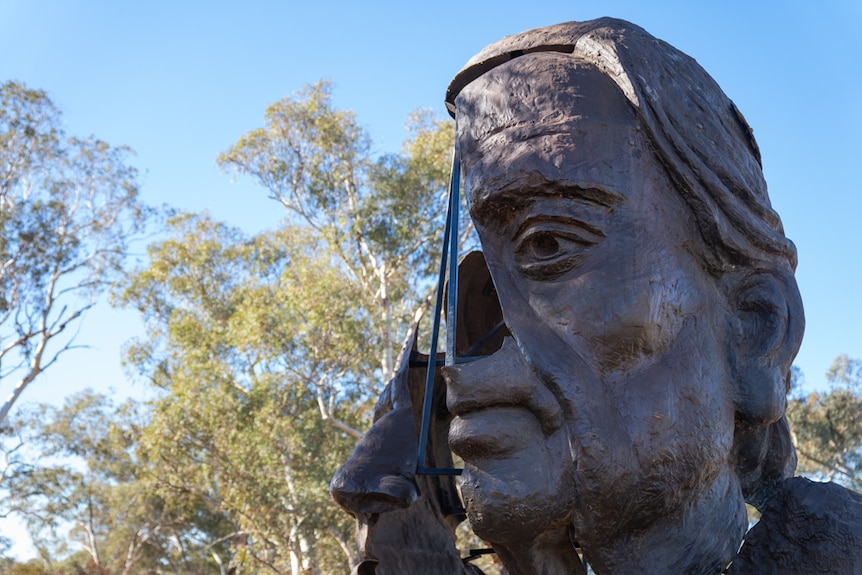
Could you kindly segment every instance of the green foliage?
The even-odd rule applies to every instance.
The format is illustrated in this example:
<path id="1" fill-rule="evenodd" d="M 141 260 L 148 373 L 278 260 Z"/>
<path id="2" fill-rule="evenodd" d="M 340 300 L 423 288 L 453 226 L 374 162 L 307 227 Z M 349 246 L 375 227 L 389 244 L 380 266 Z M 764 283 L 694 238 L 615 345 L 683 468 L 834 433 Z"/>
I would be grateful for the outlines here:
<path id="1" fill-rule="evenodd" d="M 19 342 L 0 332 L 7 359 L 19 348 L 16 367 L 3 363 L 4 374 L 24 370 L 30 379 L 51 363 L 40 362 L 46 343 L 81 315 L 108 282 L 119 279 L 113 303 L 140 310 L 147 336 L 127 345 L 127 366 L 156 391 L 149 404 L 115 406 L 106 398 L 88 393 L 71 398 L 61 410 L 42 406 L 5 431 L 10 439 L 17 433 L 23 443 L 8 449 L 2 513 L 16 512 L 23 517 L 42 557 L 29 563 L 7 562 L 4 568 L 31 573 L 344 573 L 356 559 L 352 520 L 332 503 L 327 489 L 332 472 L 346 459 L 370 421 L 372 407 L 392 369 L 392 356 L 416 309 L 426 303 L 440 245 L 453 125 L 418 112 L 412 117 L 402 153 L 373 157 L 369 138 L 350 113 L 332 108 L 330 85 L 322 82 L 268 108 L 264 127 L 249 133 L 218 159 L 222 166 L 256 179 L 288 210 L 282 228 L 252 237 L 203 215 L 182 214 L 169 219 L 160 240 L 148 246 L 148 265 L 119 277 L 127 241 L 141 229 L 147 214 L 137 202 L 134 170 L 123 163 L 126 152 L 95 140 L 66 139 L 58 127 L 59 114 L 44 94 L 13 84 L 4 85 L 0 157 L 3 232 L 2 321 L 20 335 L 33 332 Z M 71 296 L 83 302 L 72 315 L 43 304 Z M 48 317 L 47 329 L 24 325 L 31 318 Z"/>
<path id="2" fill-rule="evenodd" d="M 367 315 L 366 337 L 374 339 L 381 367 L 380 380 L 392 375 L 392 356 L 417 307 L 425 304 L 429 277 L 433 276 L 439 253 L 453 132 L 452 122 L 433 119 L 428 113 L 415 113 L 408 122 L 409 135 L 401 153 L 373 157 L 368 136 L 358 125 L 352 113 L 333 109 L 330 84 L 322 81 L 268 107 L 264 126 L 248 133 L 218 159 L 221 166 L 255 179 L 287 209 L 291 228 L 310 230 L 326 250 L 338 272 L 359 288 L 362 300 L 356 309 Z"/>
<path id="3" fill-rule="evenodd" d="M 346 459 L 370 421 L 371 408 L 392 368 L 392 355 L 419 302 L 425 301 L 439 246 L 453 126 L 418 113 L 411 121 L 410 135 L 401 154 L 372 158 L 369 139 L 351 113 L 332 108 L 329 85 L 321 82 L 267 108 L 264 127 L 246 134 L 218 162 L 260 182 L 288 211 L 281 229 L 251 237 L 203 215 L 180 215 L 167 222 L 167 238 L 149 247 L 149 265 L 129 277 L 116 303 L 137 308 L 145 320 L 148 335 L 128 348 L 128 364 L 161 391 L 140 441 L 142 453 L 159 468 L 157 494 L 177 510 L 187 501 L 203 502 L 213 513 L 223 512 L 233 527 L 223 538 L 230 550 L 220 558 L 223 566 L 251 572 L 264 569 L 276 573 L 344 573 L 356 559 L 352 520 L 331 503 L 327 488 L 333 471 Z"/>
<path id="4" fill-rule="evenodd" d="M 150 266 L 133 276 L 119 301 L 139 308 L 146 320 L 149 336 L 129 349 L 129 362 L 165 393 L 154 404 L 151 422 L 142 433 L 141 444 L 149 460 L 159 462 L 158 494 L 179 508 L 188 499 L 204 502 L 214 513 L 224 511 L 233 525 L 229 539 L 231 550 L 224 564 L 252 569 L 264 566 L 286 574 L 297 566 L 346 566 L 343 548 L 351 538 L 352 524 L 329 504 L 328 478 L 350 451 L 371 405 L 363 374 L 374 369 L 363 351 L 365 317 L 354 308 L 357 288 L 333 268 L 324 248 L 307 230 L 290 228 L 250 238 L 205 216 L 182 215 L 167 222 L 170 238 L 149 247 Z"/>
<path id="5" fill-rule="evenodd" d="M 10 82 L 0 85 L 0 381 L 16 380 L 13 395 L 0 409 L 0 423 L 4 420 L 16 398 L 46 368 L 71 347 L 75 336 L 66 331 L 80 320 L 84 311 L 93 305 L 97 296 L 120 273 L 130 240 L 142 230 L 148 213 L 138 200 L 137 171 L 126 164 L 129 149 L 112 147 L 100 140 L 65 137 L 59 122 L 60 113 L 43 91 L 31 90 L 19 83 Z"/>
<path id="6" fill-rule="evenodd" d="M 45 566 L 43 562 L 37 559 L 30 560 L 26 562 L 19 562 L 11 559 L 0 560 L 0 566 L 4 575 L 56 575 L 56 572 L 51 570 Z"/>
<path id="7" fill-rule="evenodd" d="M 827 373 L 830 390 L 824 393 L 815 392 L 805 396 L 794 397 L 789 401 L 787 413 L 794 435 L 799 461 L 798 469 L 801 473 L 825 480 L 833 480 L 857 491 L 862 491 L 862 361 L 843 355 L 836 358 Z"/>
<path id="8" fill-rule="evenodd" d="M 14 567 L 22 573 L 43 568 L 51 572 L 120 573 L 202 573 L 212 571 L 212 560 L 199 541 L 203 533 L 214 540 L 225 530 L 223 517 L 178 512 L 153 489 L 158 470 L 141 457 L 137 446 L 145 418 L 139 406 L 129 401 L 116 407 L 105 396 L 84 392 L 68 399 L 60 409 L 41 404 L 18 424 L 27 449 L 14 459 L 5 483 L 4 512 L 17 512 L 23 519 L 42 559 Z"/>

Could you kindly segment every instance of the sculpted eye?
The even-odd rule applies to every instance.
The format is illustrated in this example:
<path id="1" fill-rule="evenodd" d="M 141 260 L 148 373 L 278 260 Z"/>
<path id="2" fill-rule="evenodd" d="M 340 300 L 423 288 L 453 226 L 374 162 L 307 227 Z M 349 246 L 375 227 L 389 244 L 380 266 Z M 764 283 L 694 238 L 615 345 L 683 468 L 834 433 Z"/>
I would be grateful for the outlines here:
<path id="1" fill-rule="evenodd" d="M 536 259 L 546 259 L 551 258 L 560 253 L 560 244 L 555 237 L 547 233 L 539 233 L 528 239 L 522 244 L 524 251 L 531 252 Z"/>
<path id="2" fill-rule="evenodd" d="M 604 236 L 600 231 L 565 222 L 551 222 L 527 223 L 516 236 L 514 255 L 515 263 L 523 275 L 535 280 L 546 281 L 552 280 L 574 268 L 583 258 L 588 250 Z"/>
<path id="3" fill-rule="evenodd" d="M 519 250 L 524 256 L 530 257 L 536 260 L 546 260 L 559 255 L 561 248 L 559 241 L 550 233 L 546 232 L 542 232 L 533 235 L 521 243 Z"/>

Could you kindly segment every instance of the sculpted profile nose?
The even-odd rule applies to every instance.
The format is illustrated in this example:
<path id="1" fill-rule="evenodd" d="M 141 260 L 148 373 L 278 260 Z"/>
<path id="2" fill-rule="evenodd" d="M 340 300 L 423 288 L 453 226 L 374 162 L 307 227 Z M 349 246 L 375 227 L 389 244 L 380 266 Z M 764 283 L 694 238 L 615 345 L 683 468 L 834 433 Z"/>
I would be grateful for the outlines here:
<path id="1" fill-rule="evenodd" d="M 371 428 L 358 443 L 351 457 L 334 475 L 330 485 L 331 495 L 340 506 L 356 516 L 360 514 L 367 515 L 407 508 L 418 496 L 415 474 L 418 447 L 413 405 L 408 387 L 408 365 L 404 360 L 400 370 L 387 386 L 376 407 L 375 420 Z"/>
<path id="2" fill-rule="evenodd" d="M 382 513 L 408 507 L 418 496 L 415 480 L 417 445 L 414 420 L 411 406 L 397 406 L 378 419 L 358 444 L 352 456 L 335 474 L 330 485 L 331 494 L 339 505 L 354 515 Z"/>

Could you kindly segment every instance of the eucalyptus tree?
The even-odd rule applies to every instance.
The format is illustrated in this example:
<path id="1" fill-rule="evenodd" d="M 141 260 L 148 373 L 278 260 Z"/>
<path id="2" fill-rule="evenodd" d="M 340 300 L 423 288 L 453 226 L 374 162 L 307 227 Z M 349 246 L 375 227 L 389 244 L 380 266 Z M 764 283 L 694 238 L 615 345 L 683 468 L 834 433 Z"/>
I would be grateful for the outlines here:
<path id="1" fill-rule="evenodd" d="M 75 333 L 84 315 L 122 267 L 130 240 L 143 230 L 147 213 L 138 198 L 137 171 L 127 163 L 129 148 L 113 147 L 98 139 L 66 137 L 61 125 L 59 110 L 43 91 L 29 89 L 16 81 L 0 84 L 0 385 L 12 381 L 8 398 L 0 407 L 0 424 L 4 421 L 17 398 L 44 371 L 75 345 Z"/>
<path id="2" fill-rule="evenodd" d="M 250 132 L 219 158 L 222 167 L 256 178 L 287 210 L 282 228 L 250 238 L 204 215 L 179 215 L 168 222 L 163 238 L 149 247 L 149 263 L 132 274 L 120 275 L 129 241 L 142 231 L 148 212 L 139 202 L 136 171 L 126 163 L 129 151 L 94 139 L 66 138 L 59 124 L 60 113 L 45 94 L 14 83 L 3 84 L 0 128 L 0 379 L 16 379 L 14 392 L 0 411 L 0 422 L 23 390 L 75 343 L 74 328 L 107 285 L 121 279 L 115 302 L 140 310 L 148 335 L 128 346 L 127 363 L 159 391 L 133 427 L 128 424 L 129 405 L 115 412 L 104 398 L 84 394 L 57 411 L 47 407 L 16 423 L 30 450 L 42 450 L 34 463 L 15 453 L 5 481 L 6 507 L 23 513 L 48 565 L 50 557 L 83 558 L 94 568 L 130 573 L 155 568 L 168 572 L 214 563 L 223 574 L 245 567 L 281 573 L 336 573 L 355 558 L 351 522 L 328 502 L 327 481 L 368 425 L 372 404 L 391 372 L 399 336 L 427 304 L 442 231 L 452 125 L 418 112 L 409 119 L 409 136 L 400 153 L 374 156 L 369 138 L 352 114 L 332 107 L 330 84 L 321 82 L 269 107 L 263 128 Z"/>
<path id="3" fill-rule="evenodd" d="M 280 573 L 297 573 L 331 564 L 343 567 L 353 553 L 349 522 L 329 504 L 328 479 L 336 465 L 351 449 L 368 407 L 369 392 L 364 387 L 362 372 L 369 370 L 368 359 L 354 349 L 363 344 L 364 317 L 352 311 L 357 289 L 330 267 L 318 240 L 299 230 L 284 229 L 251 237 L 203 215 L 180 215 L 168 221 L 168 238 L 149 247 L 149 266 L 132 277 L 120 301 L 142 311 L 148 335 L 128 348 L 128 362 L 162 393 L 152 404 L 151 420 L 142 434 L 141 446 L 150 461 L 159 462 L 159 494 L 179 505 L 187 498 L 205 502 L 214 512 L 225 512 L 235 527 L 224 536 L 232 551 L 221 559 L 227 567 L 253 564 Z M 338 391 L 324 389 L 324 382 L 337 381 Z"/>
<path id="4" fill-rule="evenodd" d="M 150 460 L 161 462 L 161 492 L 180 500 L 189 494 L 226 513 L 236 528 L 227 537 L 232 550 L 226 564 L 285 573 L 341 573 L 356 559 L 352 521 L 330 503 L 328 481 L 370 423 L 371 409 L 392 369 L 392 356 L 417 307 L 427 301 L 442 233 L 453 126 L 420 113 L 411 117 L 409 135 L 400 153 L 373 157 L 369 137 L 349 112 L 334 109 L 329 83 L 317 83 L 267 109 L 266 127 L 250 132 L 218 160 L 225 167 L 255 178 L 287 211 L 280 228 L 250 237 L 204 214 L 183 214 L 169 220 L 166 238 L 149 246 L 149 265 L 129 277 L 117 303 L 139 309 L 145 321 L 147 336 L 128 347 L 128 362 L 161 392 L 153 403 L 152 420 L 141 439 Z"/>
<path id="5" fill-rule="evenodd" d="M 158 462 L 149 461 L 139 447 L 140 435 L 148 419 L 145 408 L 130 400 L 118 405 L 103 395 L 86 391 L 67 398 L 61 408 L 43 404 L 27 410 L 26 415 L 16 419 L 15 425 L 25 442 L 24 450 L 7 471 L 0 514 L 16 513 L 22 520 L 39 556 L 32 566 L 53 573 L 70 571 L 132 575 L 142 573 L 191 574 L 212 572 L 218 558 L 227 552 L 229 546 L 218 542 L 231 529 L 223 514 L 214 512 L 190 496 L 181 505 L 161 495 L 156 479 L 160 472 Z"/>
<path id="6" fill-rule="evenodd" d="M 798 469 L 800 473 L 812 476 L 818 479 L 835 481 L 862 493 L 862 361 L 841 354 L 834 361 L 826 375 L 828 390 L 806 394 L 797 394 L 789 400 L 787 412 L 792 429 L 798 457 Z"/>
<path id="7" fill-rule="evenodd" d="M 381 371 L 379 377 L 386 380 L 392 375 L 393 357 L 415 312 L 426 308 L 429 278 L 433 276 L 441 242 L 454 127 L 449 120 L 435 120 L 429 112 L 415 112 L 408 121 L 409 136 L 399 154 L 374 156 L 370 138 L 351 112 L 333 108 L 330 83 L 321 81 L 267 107 L 263 126 L 249 132 L 217 159 L 224 168 L 254 179 L 285 208 L 289 226 L 311 230 L 333 257 L 333 263 L 346 278 L 361 289 L 361 310 L 368 318 L 367 338 L 373 338 Z"/>

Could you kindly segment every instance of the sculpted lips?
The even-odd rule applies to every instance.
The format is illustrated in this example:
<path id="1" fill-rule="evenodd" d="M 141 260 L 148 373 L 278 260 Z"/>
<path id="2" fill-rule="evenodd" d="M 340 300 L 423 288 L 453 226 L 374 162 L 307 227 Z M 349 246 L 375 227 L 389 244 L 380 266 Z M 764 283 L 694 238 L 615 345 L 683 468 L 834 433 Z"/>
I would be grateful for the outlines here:
<path id="1" fill-rule="evenodd" d="M 472 460 L 490 457 L 505 457 L 535 444 L 537 435 L 541 435 L 541 427 L 536 417 L 526 409 L 521 407 L 491 407 L 480 411 L 470 412 L 457 417 L 450 423 L 449 440 L 450 448 L 466 460 Z"/>
<path id="2" fill-rule="evenodd" d="M 549 436 L 562 425 L 562 413 L 556 400 L 544 386 L 539 383 L 511 338 L 507 338 L 500 350 L 493 355 L 480 361 L 444 369 L 444 376 L 447 381 L 447 406 L 455 416 L 450 429 L 450 447 L 464 458 L 506 454 L 520 448 L 523 439 L 533 437 L 530 428 Z"/>

